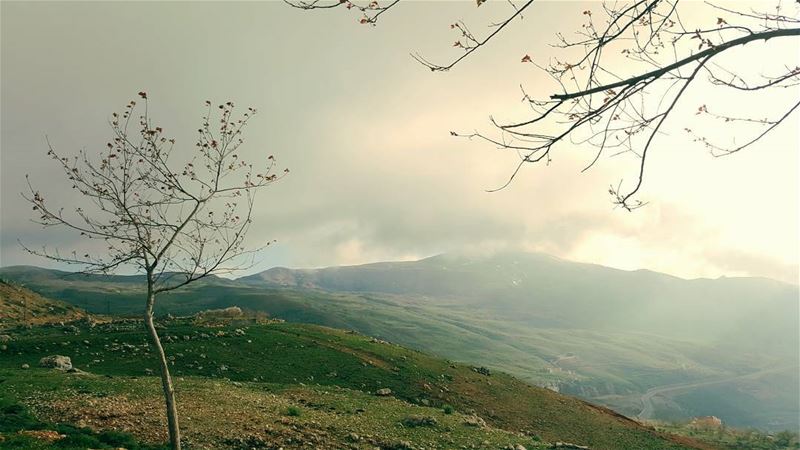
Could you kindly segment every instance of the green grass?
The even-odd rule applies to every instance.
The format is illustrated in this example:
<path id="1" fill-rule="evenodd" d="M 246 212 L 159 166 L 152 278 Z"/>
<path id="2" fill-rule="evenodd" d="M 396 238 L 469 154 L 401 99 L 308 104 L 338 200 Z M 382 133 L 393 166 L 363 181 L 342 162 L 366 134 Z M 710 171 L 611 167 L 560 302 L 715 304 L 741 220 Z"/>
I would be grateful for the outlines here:
<path id="1" fill-rule="evenodd" d="M 527 448 L 537 445 L 534 436 L 545 442 L 566 441 L 598 448 L 686 448 L 648 429 L 580 401 L 536 388 L 497 371 L 487 376 L 460 365 L 391 344 L 339 330 L 286 323 L 260 324 L 233 324 L 219 327 L 199 326 L 187 320 L 165 322 L 160 330 L 176 381 L 179 402 L 186 410 L 181 414 L 193 418 L 184 422 L 194 439 L 214 440 L 221 445 L 234 437 L 207 436 L 204 431 L 220 428 L 220 418 L 234 414 L 239 418 L 291 430 L 279 420 L 299 421 L 311 436 L 324 433 L 335 442 L 346 442 L 350 433 L 397 440 L 408 440 L 435 448 L 452 448 L 453 443 L 481 444 L 485 440 L 501 445 L 523 443 Z M 78 333 L 55 326 L 15 330 L 6 350 L 0 353 L 0 384 L 19 401 L 28 402 L 43 414 L 70 411 L 67 407 L 90 402 L 98 412 L 118 404 L 161 411 L 156 361 L 140 322 L 78 327 Z M 39 358 L 53 354 L 69 355 L 76 367 L 91 374 L 83 376 L 36 368 Z M 435 418 L 437 425 L 412 428 L 401 426 L 406 417 L 419 414 Z M 486 430 L 463 426 L 464 416 L 474 412 L 494 427 Z M 376 397 L 373 392 L 384 387 L 392 390 L 394 398 Z M 131 431 L 150 442 L 164 435 L 140 436 L 135 426 Z M 253 435 L 252 439 L 272 439 L 276 437 Z M 19 369 L 28 363 L 33 369 Z M 327 424 L 321 431 L 316 424 Z"/>
<path id="2" fill-rule="evenodd" d="M 143 444 L 129 433 L 108 430 L 98 432 L 88 428 L 74 426 L 69 424 L 51 423 L 39 420 L 22 404 L 6 391 L 0 394 L 0 449 L 46 449 L 83 450 L 88 448 L 99 449 L 112 449 L 125 448 L 129 450 L 155 450 L 166 449 L 166 446 Z M 54 442 L 41 441 L 25 431 L 52 431 L 64 437 Z"/>
<path id="3" fill-rule="evenodd" d="M 477 268 L 472 276 L 426 275 L 430 267 L 405 280 L 436 283 L 444 279 L 453 283 L 426 289 L 443 295 L 414 295 L 414 282 L 404 294 L 327 292 L 321 290 L 244 284 L 228 280 L 211 280 L 159 297 L 156 308 L 159 313 L 188 314 L 204 309 L 236 305 L 292 321 L 355 330 L 445 358 L 492 367 L 541 386 L 557 387 L 560 391 L 609 406 L 626 415 L 635 416 L 641 411 L 641 395 L 650 388 L 710 379 L 723 380 L 783 365 L 797 367 L 797 345 L 790 339 L 777 339 L 796 315 L 796 307 L 779 308 L 788 288 L 751 280 L 706 281 L 662 280 L 652 286 L 654 274 L 593 273 L 595 268 L 582 268 L 571 277 L 537 279 L 537 272 L 517 267 L 507 273 L 490 265 Z M 796 427 L 799 412 L 796 402 L 786 402 L 800 395 L 797 380 L 766 378 L 731 383 L 725 391 L 704 386 L 668 398 L 656 411 L 656 418 L 688 418 L 700 411 L 720 416 L 728 423 L 771 429 Z M 57 275 L 32 268 L 8 268 L 1 271 L 6 277 L 16 277 L 42 292 L 98 313 L 141 315 L 143 291 L 135 279 L 124 277 L 85 277 Z M 375 288 L 394 286 L 402 272 L 382 274 Z M 511 275 L 529 277 L 524 290 L 518 292 L 506 282 Z M 586 290 L 576 281 L 585 278 L 603 288 L 602 299 L 591 300 L 602 293 Z M 746 392 L 763 392 L 767 395 L 754 401 Z M 743 319 L 735 314 L 748 308 L 757 308 Z M 354 278 L 368 281 L 373 275 L 368 270 Z M 634 276 L 633 285 L 621 284 L 626 275 Z M 476 301 L 475 296 L 490 298 L 493 302 Z M 567 353 L 575 356 L 569 359 L 558 359 Z M 564 293 L 574 288 L 575 298 Z"/>

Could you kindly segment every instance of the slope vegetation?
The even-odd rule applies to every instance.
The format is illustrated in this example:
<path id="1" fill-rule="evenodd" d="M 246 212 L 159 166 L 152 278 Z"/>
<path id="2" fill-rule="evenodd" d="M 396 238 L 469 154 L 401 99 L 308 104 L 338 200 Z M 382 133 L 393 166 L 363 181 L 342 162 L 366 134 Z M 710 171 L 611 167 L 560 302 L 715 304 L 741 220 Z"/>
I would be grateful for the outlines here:
<path id="1" fill-rule="evenodd" d="M 692 440 L 662 434 L 605 409 L 519 381 L 508 375 L 449 362 L 393 344 L 350 332 L 315 326 L 283 323 L 254 323 L 200 324 L 187 318 L 160 323 L 177 382 L 188 439 L 198 445 L 225 447 L 272 447 L 299 448 L 310 444 L 320 448 L 458 448 L 465 445 L 477 448 L 503 448 L 509 444 L 535 448 L 564 440 L 598 449 L 703 448 Z M 158 443 L 165 438 L 160 419 L 161 404 L 156 364 L 139 321 L 130 320 L 93 326 L 81 326 L 67 334 L 59 327 L 36 327 L 17 331 L 0 359 L 0 378 L 5 392 L 47 421 L 66 421 L 99 429 L 112 428 L 128 431 L 145 442 Z M 75 366 L 86 373 L 69 374 L 47 369 L 20 369 L 24 363 L 34 366 L 41 357 L 56 353 L 70 355 Z"/>
<path id="2" fill-rule="evenodd" d="M 38 324 L 64 322 L 80 319 L 86 316 L 85 312 L 66 302 L 48 299 L 26 288 L 0 280 L 0 329 L 25 324 Z"/>
<path id="3" fill-rule="evenodd" d="M 485 257 L 444 255 L 417 261 L 309 270 L 275 269 L 237 280 L 211 279 L 202 284 L 161 298 L 156 309 L 161 313 L 188 314 L 204 309 L 237 305 L 290 321 L 351 329 L 450 359 L 497 368 L 532 383 L 589 399 L 634 418 L 672 420 L 711 415 L 719 416 L 727 425 L 775 430 L 796 429 L 800 419 L 798 366 L 800 318 L 797 286 L 756 278 L 733 278 L 686 280 L 647 271 L 623 271 L 594 265 L 569 262 L 539 254 L 509 253 Z M 62 272 L 26 267 L 0 268 L 1 276 L 21 281 L 43 293 L 66 301 L 90 311 L 140 315 L 143 292 L 137 277 L 77 276 Z"/>

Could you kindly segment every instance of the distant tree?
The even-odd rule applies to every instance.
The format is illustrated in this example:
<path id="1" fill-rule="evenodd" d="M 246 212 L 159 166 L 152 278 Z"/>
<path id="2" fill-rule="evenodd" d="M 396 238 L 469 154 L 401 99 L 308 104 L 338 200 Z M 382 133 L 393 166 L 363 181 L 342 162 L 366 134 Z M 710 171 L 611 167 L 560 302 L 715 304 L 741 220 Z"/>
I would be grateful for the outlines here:
<path id="1" fill-rule="evenodd" d="M 214 108 L 208 100 L 194 150 L 183 162 L 174 165 L 172 156 L 175 140 L 166 137 L 163 129 L 153 124 L 148 114 L 147 93 L 139 92 L 145 110 L 138 114 L 135 100 L 131 101 L 121 114 L 113 113 L 110 122 L 113 138 L 104 149 L 96 152 L 81 151 L 70 158 L 60 154 L 49 144 L 48 154 L 63 170 L 73 189 L 81 194 L 86 204 L 78 207 L 53 206 L 28 182 L 29 192 L 23 194 L 39 217 L 34 221 L 47 228 L 59 227 L 74 231 L 87 240 L 87 251 L 65 253 L 56 250 L 24 248 L 31 253 L 62 263 L 80 265 L 86 273 L 107 273 L 120 269 L 133 269 L 146 275 L 146 290 L 144 322 L 159 361 L 162 385 L 165 398 L 170 442 L 173 449 L 181 449 L 181 441 L 174 387 L 165 353 L 154 324 L 153 309 L 158 295 L 184 286 L 210 275 L 244 268 L 251 265 L 253 254 L 261 248 L 246 249 L 244 239 L 250 227 L 256 191 L 278 180 L 273 156 L 267 156 L 258 164 L 247 162 L 239 153 L 245 127 L 256 112 L 252 107 L 239 116 L 234 114 L 234 103 L 228 102 Z"/>
<path id="2" fill-rule="evenodd" d="M 762 0 L 754 9 L 738 3 L 701 3 L 707 9 L 700 18 L 688 11 L 691 2 L 676 0 L 606 0 L 574 13 L 584 15 L 584 25 L 572 35 L 557 34 L 554 46 L 560 54 L 544 63 L 543 57 L 520 55 L 520 61 L 538 68 L 551 77 L 559 88 L 545 99 L 538 99 L 522 90 L 523 100 L 530 108 L 530 115 L 518 120 L 502 121 L 491 119 L 495 132 L 450 133 L 457 136 L 483 140 L 497 147 L 517 152 L 520 160 L 501 189 L 509 185 L 525 164 L 550 163 L 555 147 L 567 145 L 589 145 L 595 150 L 584 170 L 593 166 L 604 153 L 633 153 L 641 159 L 634 183 L 614 183 L 609 190 L 615 204 L 629 211 L 643 205 L 635 197 L 643 183 L 648 153 L 657 139 L 666 133 L 664 125 L 688 90 L 713 87 L 728 89 L 716 99 L 738 95 L 735 108 L 699 102 L 689 108 L 714 127 L 717 123 L 728 125 L 731 137 L 724 142 L 713 141 L 699 126 L 683 127 L 690 141 L 700 142 L 715 156 L 728 155 L 749 147 L 783 123 L 800 105 L 797 90 L 788 90 L 769 117 L 752 111 L 754 96 L 762 95 L 768 90 L 796 87 L 800 81 L 796 52 L 787 52 L 781 59 L 766 53 L 754 59 L 732 61 L 721 58 L 750 43 L 800 37 L 799 1 Z M 531 26 L 539 26 L 540 21 L 560 19 L 535 17 L 534 0 L 505 0 L 509 12 L 503 20 L 491 22 L 487 32 L 477 35 L 461 20 L 449 25 L 458 38 L 453 46 L 462 53 L 445 63 L 434 63 L 417 53 L 411 56 L 432 71 L 448 71 L 486 46 L 514 21 L 523 19 L 523 15 L 534 16 Z M 343 0 L 283 0 L 290 5 L 304 10 L 342 8 L 357 12 L 361 24 L 375 25 L 380 17 L 398 5 L 400 0 L 375 1 Z M 761 74 L 744 74 L 741 68 L 763 67 Z M 488 0 L 476 0 L 478 8 Z"/>

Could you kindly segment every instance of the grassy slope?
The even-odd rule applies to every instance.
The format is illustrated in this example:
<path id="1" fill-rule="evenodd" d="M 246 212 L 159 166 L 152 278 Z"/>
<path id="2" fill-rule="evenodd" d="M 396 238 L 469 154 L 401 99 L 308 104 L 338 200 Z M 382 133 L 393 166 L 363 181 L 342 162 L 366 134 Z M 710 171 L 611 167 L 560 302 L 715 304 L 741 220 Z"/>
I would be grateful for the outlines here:
<path id="1" fill-rule="evenodd" d="M 656 418 L 671 419 L 713 414 L 736 426 L 753 426 L 777 430 L 796 427 L 798 415 L 797 350 L 773 354 L 764 350 L 795 345 L 785 339 L 777 343 L 758 336 L 762 331 L 739 332 L 737 340 L 724 340 L 721 345 L 693 335 L 678 337 L 617 327 L 610 329 L 593 329 L 531 325 L 529 316 L 538 314 L 538 308 L 532 306 L 509 317 L 486 306 L 464 303 L 459 300 L 407 295 L 333 292 L 259 285 L 245 286 L 226 280 L 212 280 L 204 285 L 162 297 L 157 307 L 161 313 L 185 314 L 204 309 L 235 305 L 263 311 L 287 320 L 355 330 L 448 358 L 494 367 L 540 385 L 556 385 L 565 392 L 607 405 L 633 417 L 641 411 L 641 395 L 649 389 L 659 386 L 715 380 L 736 379 L 725 387 L 702 385 L 688 392 L 670 391 L 665 401 L 656 402 Z M 52 272 L 28 268 L 8 268 L 1 270 L 4 275 L 20 277 L 45 294 L 64 299 L 91 311 L 139 314 L 142 292 L 130 277 L 86 278 L 70 276 L 55 279 Z M 696 311 L 684 306 L 690 300 L 682 299 L 679 309 L 714 318 L 711 329 L 731 325 L 724 310 Z M 780 366 L 788 368 L 784 372 L 745 381 L 737 377 Z M 424 279 L 427 269 L 407 276 L 408 280 Z M 463 277 L 453 275 L 456 279 L 440 289 L 452 290 Z M 764 312 L 754 313 L 748 316 L 769 321 Z M 595 315 L 627 317 L 621 313 L 608 312 Z M 687 283 L 713 284 L 714 279 Z M 492 267 L 480 267 L 480 273 L 490 272 Z M 666 279 L 659 282 L 678 283 L 683 280 Z M 428 283 L 436 283 L 441 278 L 429 277 Z M 758 329 L 776 331 L 768 324 Z M 645 279 L 658 276 L 643 272 Z M 613 277 L 627 275 L 614 270 Z M 749 280 L 728 280 L 735 284 Z M 378 279 L 383 286 L 392 284 Z M 402 263 L 411 267 L 416 263 Z"/>
<path id="2" fill-rule="evenodd" d="M 23 287 L 4 281 L 0 279 L 0 328 L 24 323 L 31 324 L 40 324 L 75 320 L 86 316 L 85 312 L 68 303 L 49 299 Z"/>
<path id="3" fill-rule="evenodd" d="M 392 441 L 410 439 L 438 448 L 450 448 L 448 442 L 490 442 L 489 449 L 504 443 L 522 443 L 529 447 L 535 445 L 532 434 L 546 441 L 568 441 L 600 448 L 679 448 L 683 447 L 629 420 L 576 399 L 531 386 L 503 374 L 482 375 L 465 366 L 453 364 L 405 348 L 336 330 L 312 326 L 288 324 L 250 325 L 242 336 L 233 336 L 233 327 L 208 329 L 177 320 L 169 323 L 163 334 L 174 337 L 167 344 L 168 353 L 175 357 L 173 372 L 182 379 L 177 386 L 184 400 L 185 416 L 191 417 L 205 405 L 217 405 L 198 417 L 184 421 L 194 439 L 213 439 L 202 434 L 222 417 L 233 415 L 248 418 L 236 426 L 260 439 L 271 439 L 253 431 L 275 422 L 285 408 L 295 404 L 309 412 L 291 420 L 305 424 L 306 438 L 345 442 L 350 431 Z M 38 410 L 66 414 L 93 395 L 93 411 L 102 411 L 114 404 L 141 404 L 138 417 L 147 418 L 160 411 L 157 380 L 145 373 L 145 368 L 157 369 L 154 358 L 147 350 L 146 340 L 138 322 L 82 328 L 80 334 L 66 334 L 59 328 L 37 328 L 21 331 L 0 358 L 0 376 L 7 391 L 38 406 Z M 35 369 L 17 369 L 24 363 L 34 365 L 41 356 L 55 353 L 71 355 L 76 366 L 93 374 L 114 377 L 76 376 Z M 432 405 L 452 404 L 458 412 L 475 412 L 497 428 L 508 432 L 464 429 L 459 415 L 448 416 L 435 409 L 411 405 L 424 399 Z M 411 412 L 433 416 L 441 423 L 432 429 L 399 427 L 398 422 Z M 125 415 L 103 414 L 87 420 L 126 427 Z M 399 400 L 379 399 L 364 393 L 385 387 L 391 388 Z M 358 405 L 367 405 L 363 418 L 353 418 Z M 126 424 L 130 431 L 141 433 L 136 425 Z M 224 330 L 225 338 L 211 335 Z M 526 437 L 509 432 L 526 432 Z M 289 431 L 282 439 L 292 439 Z M 290 428 L 279 422 L 278 428 Z"/>

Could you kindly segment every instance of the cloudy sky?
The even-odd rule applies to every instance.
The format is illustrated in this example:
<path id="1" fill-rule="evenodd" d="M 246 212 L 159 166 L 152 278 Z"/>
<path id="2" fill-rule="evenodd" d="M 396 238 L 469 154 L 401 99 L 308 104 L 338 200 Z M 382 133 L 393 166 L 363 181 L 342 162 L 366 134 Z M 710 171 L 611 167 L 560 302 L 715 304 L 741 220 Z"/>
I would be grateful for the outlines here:
<path id="1" fill-rule="evenodd" d="M 693 91 L 650 155 L 648 173 L 640 198 L 650 205 L 631 214 L 614 208 L 606 190 L 622 178 L 631 179 L 637 160 L 630 155 L 603 158 L 590 172 L 579 173 L 590 154 L 562 146 L 550 166 L 528 166 L 509 188 L 492 194 L 485 191 L 503 183 L 516 162 L 516 156 L 484 144 L 450 137 L 449 131 L 489 130 L 488 115 L 512 117 L 520 111 L 520 83 L 533 95 L 546 96 L 553 88 L 532 66 L 519 63 L 523 54 L 547 62 L 555 33 L 579 29 L 586 3 L 542 2 L 485 48 L 448 73 L 431 73 L 408 57 L 414 50 L 440 61 L 454 55 L 450 23 L 462 18 L 478 25 L 507 12 L 507 5 L 490 2 L 479 11 L 472 2 L 409 2 L 384 15 L 377 27 L 358 25 L 356 15 L 340 11 L 299 11 L 279 2 L 78 3 L 2 2 L 0 187 L 0 264 L 50 264 L 23 253 L 16 240 L 35 245 L 78 246 L 75 236 L 30 224 L 30 209 L 20 197 L 26 172 L 50 198 L 72 205 L 78 202 L 46 155 L 45 135 L 61 152 L 101 149 L 108 138 L 107 118 L 143 90 L 149 93 L 151 116 L 189 149 L 206 101 L 230 101 L 260 109 L 246 137 L 249 154 L 274 153 L 292 173 L 260 196 L 252 243 L 278 239 L 254 270 L 276 266 L 311 267 L 418 258 L 444 252 L 522 249 L 627 269 L 646 268 L 685 277 L 760 276 L 798 282 L 798 148 L 800 141 L 797 116 L 757 145 L 732 157 L 716 158 L 681 134 L 697 107 L 717 94 Z M 792 42 L 769 47 L 754 43 L 735 57 L 744 70 L 753 69 L 749 59 L 771 52 L 778 67 L 798 64 L 798 46 Z M 766 114 L 800 93 L 797 89 L 753 99 L 747 109 Z M 731 128 L 720 127 L 709 132 L 718 139 L 730 139 Z"/>

